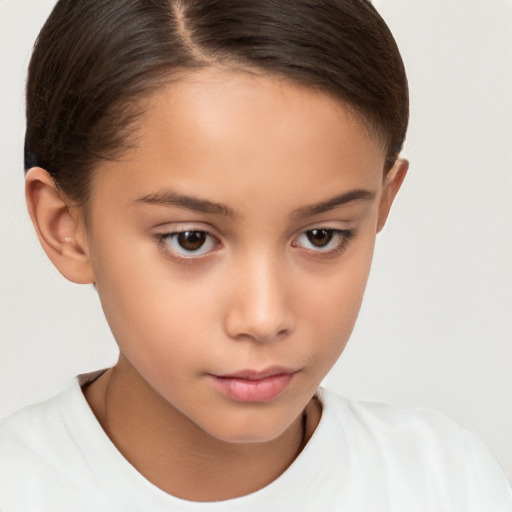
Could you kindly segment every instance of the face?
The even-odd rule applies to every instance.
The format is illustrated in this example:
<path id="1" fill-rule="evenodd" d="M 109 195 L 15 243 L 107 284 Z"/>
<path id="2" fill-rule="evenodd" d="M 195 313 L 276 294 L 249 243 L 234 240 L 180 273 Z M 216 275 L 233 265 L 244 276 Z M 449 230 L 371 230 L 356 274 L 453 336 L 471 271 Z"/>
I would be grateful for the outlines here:
<path id="1" fill-rule="evenodd" d="M 274 439 L 286 430 L 303 409 L 344 348 L 356 320 L 370 267 L 376 233 L 382 220 L 386 184 L 383 180 L 384 152 L 382 145 L 351 112 L 325 95 L 274 78 L 215 70 L 198 71 L 156 93 L 138 130 L 137 146 L 124 161 L 100 163 L 93 179 L 86 247 L 105 314 L 123 356 L 140 378 L 176 412 L 212 436 L 230 442 L 256 442 Z"/>

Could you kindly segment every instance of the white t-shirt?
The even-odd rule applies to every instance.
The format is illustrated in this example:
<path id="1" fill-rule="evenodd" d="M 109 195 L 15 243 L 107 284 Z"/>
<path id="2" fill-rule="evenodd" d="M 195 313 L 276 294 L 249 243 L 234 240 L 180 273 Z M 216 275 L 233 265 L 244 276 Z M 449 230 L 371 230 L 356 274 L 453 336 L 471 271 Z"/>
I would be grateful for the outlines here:
<path id="1" fill-rule="evenodd" d="M 436 413 L 412 411 L 381 404 L 356 402 L 339 397 L 324 389 L 318 391 L 324 409 L 319 425 L 303 451 L 290 467 L 272 483 L 256 492 L 236 499 L 206 503 L 186 501 L 167 494 L 144 478 L 120 453 L 102 429 L 88 405 L 79 385 L 92 375 L 76 379 L 72 387 L 50 400 L 25 408 L 0 422 L 0 511 L 5 512 L 59 512 L 198 511 L 203 512 L 266 511 L 315 511 L 470 512 L 512 512 L 512 494 L 501 467 L 488 449 L 472 435 Z"/>

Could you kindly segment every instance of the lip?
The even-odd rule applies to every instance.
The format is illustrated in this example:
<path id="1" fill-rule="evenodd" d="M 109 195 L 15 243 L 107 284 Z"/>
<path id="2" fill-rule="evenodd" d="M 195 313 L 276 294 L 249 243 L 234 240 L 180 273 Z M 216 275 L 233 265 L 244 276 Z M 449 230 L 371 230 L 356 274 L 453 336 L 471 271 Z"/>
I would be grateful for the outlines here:
<path id="1" fill-rule="evenodd" d="M 289 385 L 297 371 L 291 369 L 280 367 L 272 367 L 261 371 L 249 369 L 243 370 L 228 374 L 216 375 L 210 375 L 212 382 L 216 389 L 226 396 L 236 401 L 248 403 L 267 402 L 276 398 L 284 392 Z"/>

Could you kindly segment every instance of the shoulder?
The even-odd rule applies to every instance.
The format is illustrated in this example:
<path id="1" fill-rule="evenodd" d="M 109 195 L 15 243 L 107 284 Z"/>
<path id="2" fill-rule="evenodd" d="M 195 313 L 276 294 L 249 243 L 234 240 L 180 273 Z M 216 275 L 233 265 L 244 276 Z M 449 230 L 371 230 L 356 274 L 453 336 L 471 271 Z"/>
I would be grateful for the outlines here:
<path id="1" fill-rule="evenodd" d="M 490 503 L 505 504 L 512 509 L 512 498 L 509 485 L 500 464 L 484 443 L 471 433 L 439 413 L 425 410 L 406 409 L 381 403 L 364 402 L 345 399 L 325 390 L 320 390 L 320 397 L 324 405 L 324 413 L 332 428 L 347 446 L 358 447 L 358 455 L 365 459 L 368 465 L 379 468 L 391 487 L 406 493 L 414 488 L 421 489 L 429 486 L 432 493 L 464 501 L 472 504 L 468 510 L 478 510 L 478 505 L 488 507 Z"/>
<path id="2" fill-rule="evenodd" d="M 61 437 L 63 425 L 60 416 L 60 409 L 61 403 L 69 392 L 63 393 L 39 403 L 27 406 L 20 410 L 0 420 L 0 449 L 2 454 L 14 452 L 28 452 L 37 453 L 44 457 L 45 447 L 54 445 L 53 441 Z"/>
<path id="3" fill-rule="evenodd" d="M 364 432 L 376 437 L 393 439 L 394 437 L 407 438 L 427 437 L 433 440 L 437 438 L 443 441 L 460 441 L 464 439 L 474 439 L 474 436 L 443 415 L 433 411 L 421 409 L 410 409 L 383 403 L 352 400 L 337 395 L 327 390 L 321 389 L 320 396 L 325 409 L 332 421 L 342 422 L 346 426 L 354 428 L 354 432 Z"/>
<path id="4" fill-rule="evenodd" d="M 27 479 L 29 475 L 47 475 L 58 472 L 63 471 L 65 466 L 60 460 L 64 458 L 63 447 L 69 447 L 72 436 L 71 428 L 68 423 L 69 415 L 73 414 L 74 388 L 70 388 L 51 398 L 42 402 L 28 406 L 0 420 L 0 454 L 1 466 L 6 469 L 0 472 L 0 477 L 3 489 L 5 484 L 4 479 L 8 479 L 10 487 L 15 486 L 17 482 L 24 474 Z"/>
<path id="5" fill-rule="evenodd" d="M 0 453 L 2 457 L 2 462 L 8 461 L 12 464 L 16 461 L 25 461 L 29 464 L 44 464 L 48 465 L 51 461 L 55 462 L 59 457 L 70 459 L 77 455 L 84 455 L 80 443 L 89 441 L 100 429 L 92 411 L 89 407 L 82 392 L 81 386 L 102 374 L 105 370 L 77 376 L 69 386 L 58 394 L 46 400 L 26 407 L 0 420 Z"/>
<path id="6" fill-rule="evenodd" d="M 442 443 L 451 446 L 471 444 L 483 448 L 483 444 L 471 433 L 441 414 L 430 410 L 420 409 L 410 409 L 382 403 L 351 400 L 322 389 L 320 395 L 326 412 L 332 421 L 353 428 L 355 434 L 366 434 L 379 439 L 392 441 L 399 438 L 403 441 L 422 439 L 431 443 Z"/>
<path id="7" fill-rule="evenodd" d="M 68 496 L 74 496 L 78 499 L 84 499 L 91 493 L 86 482 L 92 480 L 91 471 L 83 461 L 84 445 L 77 441 L 77 431 L 89 422 L 78 382 L 75 379 L 74 385 L 54 397 L 40 403 L 28 406 L 0 420 L 0 510 L 30 510 L 33 505 L 37 511 L 54 502 L 56 489 L 59 489 L 59 499 L 65 500 Z"/>

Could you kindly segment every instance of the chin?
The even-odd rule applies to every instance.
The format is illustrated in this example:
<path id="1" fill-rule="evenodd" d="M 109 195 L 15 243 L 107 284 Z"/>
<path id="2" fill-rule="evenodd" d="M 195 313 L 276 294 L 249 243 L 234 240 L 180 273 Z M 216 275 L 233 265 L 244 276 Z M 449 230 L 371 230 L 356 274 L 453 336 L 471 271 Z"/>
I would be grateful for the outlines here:
<path id="1" fill-rule="evenodd" d="M 279 438 L 294 423 L 294 419 L 289 420 L 277 419 L 271 418 L 271 415 L 260 410 L 256 419 L 253 415 L 236 415 L 239 417 L 231 417 L 227 415 L 222 419 L 222 423 L 214 426 L 208 433 L 214 437 L 227 443 L 238 444 L 252 444 L 269 443 Z"/>

